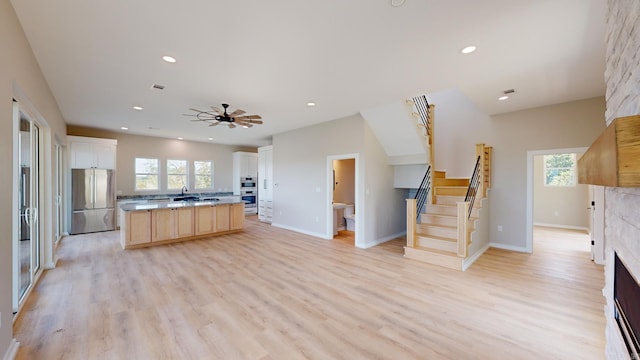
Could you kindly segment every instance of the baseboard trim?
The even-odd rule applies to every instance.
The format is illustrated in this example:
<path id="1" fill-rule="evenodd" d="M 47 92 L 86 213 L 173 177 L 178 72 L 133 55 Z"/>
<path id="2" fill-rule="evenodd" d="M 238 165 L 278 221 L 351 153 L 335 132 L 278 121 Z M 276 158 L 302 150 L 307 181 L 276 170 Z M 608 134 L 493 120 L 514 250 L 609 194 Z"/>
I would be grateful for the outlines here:
<path id="1" fill-rule="evenodd" d="M 585 227 L 574 226 L 568 225 L 551 224 L 545 223 L 534 223 L 533 225 L 535 226 L 546 227 L 563 229 L 584 231 L 588 233 L 589 233 L 589 229 Z"/>
<path id="2" fill-rule="evenodd" d="M 276 223 L 272 223 L 271 226 L 272 226 L 295 232 L 301 233 L 307 235 L 324 239 L 329 240 L 330 240 L 334 237 L 327 237 L 325 234 L 312 232 L 297 228 L 281 224 Z"/>
<path id="3" fill-rule="evenodd" d="M 491 244 L 487 243 L 481 249 L 471 256 L 465 259 L 464 260 L 462 266 L 462 271 L 466 271 L 473 263 L 479 259 L 481 255 L 483 255 L 491 246 Z"/>
<path id="4" fill-rule="evenodd" d="M 400 232 L 392 235 L 381 238 L 378 239 L 372 242 L 367 242 L 364 247 L 361 247 L 364 249 L 372 247 L 394 239 L 396 239 L 403 236 L 406 236 L 406 231 L 402 232 Z"/>
<path id="5" fill-rule="evenodd" d="M 497 243 L 489 243 L 490 247 L 511 251 L 518 252 L 526 253 L 530 253 L 531 252 L 526 249 L 526 247 L 522 247 Z"/>
<path id="6" fill-rule="evenodd" d="M 11 360 L 15 359 L 20 343 L 14 338 L 13 338 L 3 358 L 3 360 Z"/>

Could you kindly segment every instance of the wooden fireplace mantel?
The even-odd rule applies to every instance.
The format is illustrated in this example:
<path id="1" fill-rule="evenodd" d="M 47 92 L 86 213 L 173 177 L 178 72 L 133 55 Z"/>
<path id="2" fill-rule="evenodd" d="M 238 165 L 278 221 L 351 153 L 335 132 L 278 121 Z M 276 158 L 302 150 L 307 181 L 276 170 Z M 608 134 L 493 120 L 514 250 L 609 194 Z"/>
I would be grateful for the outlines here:
<path id="1" fill-rule="evenodd" d="M 582 184 L 589 184 L 616 187 L 640 187 L 640 115 L 616 118 L 605 130 L 578 161 L 578 182 Z"/>

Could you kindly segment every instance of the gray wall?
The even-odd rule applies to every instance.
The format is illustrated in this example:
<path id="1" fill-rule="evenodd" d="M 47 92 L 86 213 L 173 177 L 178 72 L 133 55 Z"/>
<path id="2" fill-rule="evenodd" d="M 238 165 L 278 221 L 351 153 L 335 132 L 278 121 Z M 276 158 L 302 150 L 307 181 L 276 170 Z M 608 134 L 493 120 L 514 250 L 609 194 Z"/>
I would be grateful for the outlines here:
<path id="1" fill-rule="evenodd" d="M 136 157 L 147 157 L 160 159 L 161 167 L 161 177 L 165 174 L 166 160 L 171 159 L 188 160 L 190 164 L 193 160 L 212 160 L 214 164 L 214 187 L 216 191 L 225 192 L 232 192 L 233 170 L 232 152 L 239 151 L 258 152 L 255 148 L 214 144 L 182 140 L 133 135 L 70 125 L 67 129 L 69 135 L 83 136 L 114 139 L 118 140 L 116 169 L 117 189 L 124 195 L 165 194 L 166 190 L 138 192 L 134 191 L 135 179 L 134 162 Z M 161 179 L 161 183 L 166 186 L 166 180 Z"/>
<path id="2" fill-rule="evenodd" d="M 534 224 L 539 225 L 547 225 L 570 228 L 589 229 L 589 200 L 588 185 L 582 184 L 576 184 L 576 186 L 568 187 L 544 186 L 544 180 L 545 176 L 544 171 L 544 155 L 534 156 L 534 168 L 533 199 L 534 203 L 533 220 Z M 578 153 L 577 158 L 582 155 Z"/>
<path id="3" fill-rule="evenodd" d="M 446 170 L 449 177 L 470 177 L 475 161 L 475 144 L 482 143 L 493 147 L 492 180 L 492 188 L 489 194 L 490 200 L 490 225 L 489 232 L 492 245 L 520 251 L 526 251 L 526 197 L 527 171 L 526 167 L 528 151 L 588 147 L 604 129 L 605 100 L 601 97 L 582 100 L 491 116 L 485 115 L 459 91 L 455 89 L 429 95 L 429 101 L 435 105 L 435 157 L 437 170 Z M 502 232 L 497 231 L 498 225 L 502 225 Z"/>
<path id="4" fill-rule="evenodd" d="M 393 188 L 393 171 L 382 148 L 362 117 L 353 116 L 275 135 L 273 139 L 273 171 L 274 183 L 273 204 L 274 208 L 273 225 L 323 237 L 327 236 L 327 224 L 333 220 L 327 218 L 327 207 L 332 195 L 326 193 L 331 184 L 327 184 L 327 157 L 349 154 L 358 154 L 357 171 L 360 175 L 356 187 L 356 204 L 363 204 L 362 209 L 357 206 L 358 219 L 363 219 L 364 224 L 356 224 L 357 230 L 356 236 L 363 239 L 359 246 L 367 247 L 405 231 L 405 222 L 404 196 L 403 192 Z"/>
<path id="5" fill-rule="evenodd" d="M 47 122 L 50 130 L 51 148 L 47 149 L 51 155 L 56 139 L 66 141 L 64 121 L 37 63 L 9 0 L 0 0 L 0 43 L 2 47 L 0 54 L 0 129 L 0 163 L 5 171 L 0 172 L 0 183 L 7 187 L 14 183 L 11 171 L 14 153 L 12 118 L 12 97 L 26 98 L 44 118 Z M 2 318 L 0 333 L 0 357 L 4 356 L 12 340 L 12 287 L 11 283 L 12 271 L 12 233 L 14 232 L 11 214 L 13 213 L 12 198 L 16 188 L 0 192 L 0 261 L 0 311 Z M 55 160 L 50 156 L 45 159 L 46 166 L 53 166 Z M 53 209 L 48 207 L 45 212 L 51 214 Z M 48 233 L 53 233 L 51 228 Z"/>
<path id="6" fill-rule="evenodd" d="M 490 216 L 491 221 L 490 234 L 492 245 L 524 251 L 526 247 L 526 193 L 527 173 L 526 164 L 528 151 L 567 148 L 588 147 L 604 129 L 603 121 L 605 109 L 604 98 L 594 98 L 498 115 L 490 117 L 487 124 L 491 132 L 487 144 L 493 146 L 492 187 L 490 194 L 491 207 Z M 498 225 L 502 225 L 503 232 L 497 230 Z"/>

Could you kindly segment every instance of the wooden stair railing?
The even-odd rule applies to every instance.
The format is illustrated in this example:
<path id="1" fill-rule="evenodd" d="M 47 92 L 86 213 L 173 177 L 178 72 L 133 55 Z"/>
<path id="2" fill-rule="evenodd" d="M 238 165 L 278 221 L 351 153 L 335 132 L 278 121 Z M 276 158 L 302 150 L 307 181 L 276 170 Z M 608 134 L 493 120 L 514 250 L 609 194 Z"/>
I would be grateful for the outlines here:
<path id="1" fill-rule="evenodd" d="M 430 169 L 434 175 L 433 184 L 430 192 L 437 196 L 436 190 L 439 186 L 436 180 L 446 180 L 440 182 L 450 189 L 443 193 L 444 199 L 454 194 L 452 184 L 465 184 L 467 196 L 463 200 L 455 203 L 453 199 L 445 200 L 447 204 L 456 204 L 450 213 L 452 218 L 444 220 L 441 215 L 433 217 L 436 212 L 428 211 L 422 218 L 416 199 L 407 199 L 407 242 L 404 256 L 440 265 L 455 263 L 450 261 L 441 259 L 443 252 L 436 249 L 449 249 L 451 258 L 465 259 L 468 255 L 468 247 L 471 243 L 471 234 L 475 228 L 474 216 L 478 216 L 478 209 L 474 209 L 481 199 L 485 197 L 491 185 L 491 164 L 492 148 L 479 143 L 476 147 L 477 159 L 474 169 L 474 174 L 471 179 L 446 179 L 444 173 Z M 451 232 L 451 245 L 442 246 L 442 239 L 438 237 L 446 227 L 456 232 Z M 438 204 L 432 204 L 440 209 L 444 206 L 439 197 Z M 456 262 L 454 268 L 461 270 L 460 263 Z M 427 222 L 421 225 L 419 219 Z M 435 251 L 433 255 L 428 255 L 430 251 Z"/>
<path id="2" fill-rule="evenodd" d="M 431 165 L 431 169 L 435 169 L 434 140 L 434 120 L 435 105 L 429 104 L 425 95 L 417 96 L 410 100 L 407 100 L 407 104 L 412 107 L 412 113 L 413 117 L 420 120 L 416 128 L 424 141 L 423 142 L 425 149 L 429 154 L 429 158 L 428 165 Z M 416 111 L 413 111 L 414 107 Z"/>

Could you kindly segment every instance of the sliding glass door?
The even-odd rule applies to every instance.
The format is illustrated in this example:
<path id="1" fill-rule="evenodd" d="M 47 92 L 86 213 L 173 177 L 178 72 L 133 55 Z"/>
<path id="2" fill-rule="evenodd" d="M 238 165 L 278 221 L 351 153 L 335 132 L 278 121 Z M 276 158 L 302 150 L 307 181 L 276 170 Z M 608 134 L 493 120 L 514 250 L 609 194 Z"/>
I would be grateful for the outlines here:
<path id="1" fill-rule="evenodd" d="M 35 277 L 41 267 L 40 242 L 41 227 L 40 222 L 40 171 L 41 167 L 40 160 L 40 127 L 26 114 L 19 110 L 14 112 L 15 116 L 19 116 L 18 156 L 19 160 L 18 205 L 17 211 L 19 218 L 17 236 L 14 240 L 14 305 L 16 309 L 33 283 Z"/>

